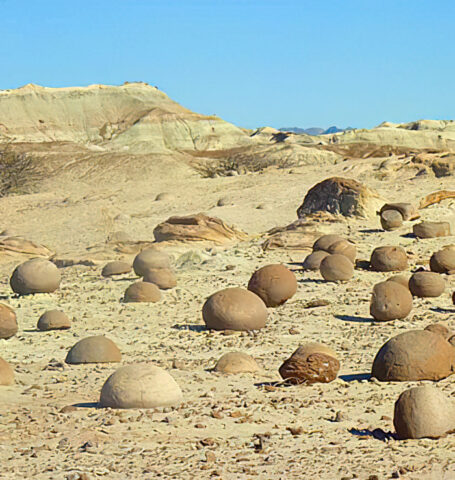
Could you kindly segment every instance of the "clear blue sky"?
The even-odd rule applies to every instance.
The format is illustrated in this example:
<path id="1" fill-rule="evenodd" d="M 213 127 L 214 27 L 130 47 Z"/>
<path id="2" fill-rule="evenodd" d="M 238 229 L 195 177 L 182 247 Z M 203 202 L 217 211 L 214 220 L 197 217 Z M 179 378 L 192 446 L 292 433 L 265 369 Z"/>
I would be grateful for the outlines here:
<path id="1" fill-rule="evenodd" d="M 104 0 L 0 0 L 0 89 L 14 88 L 29 83 L 59 87 L 98 83 L 113 84 L 141 80 L 157 86 L 175 100 L 194 111 L 217 115 L 240 126 L 340 126 L 371 127 L 383 121 L 409 121 L 421 118 L 455 118 L 455 0 Z"/>

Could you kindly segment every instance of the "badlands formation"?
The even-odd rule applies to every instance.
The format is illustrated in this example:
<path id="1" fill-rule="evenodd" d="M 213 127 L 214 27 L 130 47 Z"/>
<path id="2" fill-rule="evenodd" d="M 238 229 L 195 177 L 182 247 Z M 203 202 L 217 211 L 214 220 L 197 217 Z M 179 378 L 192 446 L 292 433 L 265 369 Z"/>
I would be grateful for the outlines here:
<path id="1" fill-rule="evenodd" d="M 19 177 L 14 189 L 0 191 L 0 421 L 2 478 L 77 479 L 173 478 L 266 479 L 318 478 L 337 479 L 434 479 L 455 477 L 454 395 L 455 347 L 455 122 L 426 120 L 316 136 L 279 131 L 267 126 L 250 132 L 212 116 L 198 115 L 172 101 L 162 91 L 143 83 L 54 89 L 32 85 L 0 92 L 0 150 L 24 154 L 34 161 L 33 180 Z"/>

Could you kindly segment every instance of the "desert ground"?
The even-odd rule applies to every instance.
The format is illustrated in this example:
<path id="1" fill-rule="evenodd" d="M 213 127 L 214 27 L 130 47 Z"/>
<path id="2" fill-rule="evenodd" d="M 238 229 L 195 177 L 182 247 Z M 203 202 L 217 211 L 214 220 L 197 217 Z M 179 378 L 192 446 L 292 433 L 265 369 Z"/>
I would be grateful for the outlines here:
<path id="1" fill-rule="evenodd" d="M 455 289 L 455 275 L 444 275 L 447 286 L 444 294 L 436 298 L 415 298 L 412 313 L 404 320 L 376 323 L 369 313 L 372 285 L 392 275 L 358 268 L 350 282 L 324 282 L 319 272 L 302 271 L 301 263 L 312 247 L 262 249 L 268 230 L 297 221 L 297 210 L 310 187 L 331 176 L 352 178 L 377 191 L 384 202 L 410 202 L 417 205 L 424 196 L 439 190 L 455 190 L 454 174 L 438 177 L 406 163 L 412 155 L 393 154 L 359 159 L 348 155 L 335 162 L 271 166 L 261 171 L 206 179 L 178 155 L 149 155 L 142 153 L 134 162 L 91 170 L 66 169 L 41 181 L 32 193 L 13 194 L 0 198 L 0 229 L 47 247 L 60 259 L 66 259 L 60 288 L 53 293 L 18 296 L 10 289 L 9 278 L 15 267 L 32 256 L 0 249 L 0 298 L 16 311 L 19 330 L 13 338 L 0 340 L 0 354 L 15 370 L 15 384 L 0 387 L 0 478 L 76 479 L 184 479 L 188 478 L 239 479 L 389 479 L 455 479 L 455 435 L 438 439 L 395 440 L 392 420 L 394 403 L 404 389 L 429 382 L 382 382 L 370 377 L 372 361 L 380 347 L 393 335 L 443 321 L 455 329 L 455 308 L 450 297 Z M 123 259 L 131 263 L 137 251 L 118 251 L 109 240 L 117 232 L 125 232 L 133 242 L 153 242 L 154 226 L 172 216 L 202 212 L 247 232 L 246 239 L 224 245 L 193 242 L 162 244 L 171 257 L 178 281 L 176 288 L 162 292 L 162 300 L 156 303 L 123 303 L 123 292 L 137 277 L 132 273 L 104 279 L 99 272 L 108 260 Z M 247 285 L 251 274 L 261 266 L 281 262 L 296 273 L 298 292 L 280 308 L 269 308 L 266 328 L 253 332 L 218 332 L 205 329 L 200 309 L 208 296 L 225 287 Z M 98 403 L 102 383 L 121 365 L 150 362 L 167 370 L 183 390 L 183 403 L 176 407 L 122 410 L 99 408 Z M 399 245 L 405 248 L 410 264 L 407 274 L 427 264 L 432 253 L 454 242 L 454 236 L 419 240 L 411 235 L 413 222 L 405 222 L 397 231 L 382 231 L 377 214 L 361 217 L 333 216 L 333 221 L 315 220 L 315 232 L 340 234 L 357 244 L 357 259 L 368 261 L 375 246 Z M 334 382 L 308 385 L 284 385 L 277 370 L 299 345 L 312 341 L 324 343 L 336 351 L 342 367 Z M 78 340 L 91 335 L 107 335 L 122 350 L 122 364 L 69 365 L 64 362 L 67 352 Z M 218 359 L 228 351 L 240 351 L 252 355 L 261 366 L 260 372 L 226 375 L 211 371 Z M 35 325 L 44 310 L 62 309 L 73 320 L 70 330 L 40 332 Z M 449 221 L 455 233 L 455 199 L 449 199 L 420 210 L 421 220 Z M 436 384 L 449 398 L 455 396 L 452 376 Z M 325 300 L 326 306 L 308 307 L 312 300 Z M 156 201 L 159 193 L 169 193 L 166 200 Z M 386 161 L 401 168 L 381 168 Z M 57 162 L 58 150 L 49 161 Z"/>

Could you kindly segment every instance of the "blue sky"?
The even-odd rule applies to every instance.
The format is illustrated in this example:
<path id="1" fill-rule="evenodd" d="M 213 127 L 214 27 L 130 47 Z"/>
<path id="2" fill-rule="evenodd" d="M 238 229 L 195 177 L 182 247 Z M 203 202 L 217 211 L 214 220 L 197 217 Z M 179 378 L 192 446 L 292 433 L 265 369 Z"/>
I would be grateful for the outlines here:
<path id="1" fill-rule="evenodd" d="M 46 86 L 81 86 L 96 83 L 115 84 L 139 80 L 156 85 L 176 101 L 197 112 L 217 115 L 238 125 L 251 128 L 258 126 L 342 126 L 371 127 L 385 120 L 401 122 L 425 118 L 455 118 L 455 2 L 451 0 L 223 0 L 0 0 L 0 89 L 15 88 L 30 82 Z"/>

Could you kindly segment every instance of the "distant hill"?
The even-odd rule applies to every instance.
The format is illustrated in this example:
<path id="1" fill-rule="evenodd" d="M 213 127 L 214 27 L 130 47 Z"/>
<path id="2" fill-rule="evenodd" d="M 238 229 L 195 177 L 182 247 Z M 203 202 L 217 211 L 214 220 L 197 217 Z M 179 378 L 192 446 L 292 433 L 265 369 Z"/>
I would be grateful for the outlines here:
<path id="1" fill-rule="evenodd" d="M 335 126 L 332 126 L 326 129 L 318 127 L 312 127 L 305 129 L 297 127 L 285 127 L 278 129 L 281 131 L 292 132 L 298 134 L 305 134 L 314 136 L 319 135 L 328 134 L 332 134 L 349 130 L 353 130 L 352 126 L 345 129 L 341 129 Z"/>

